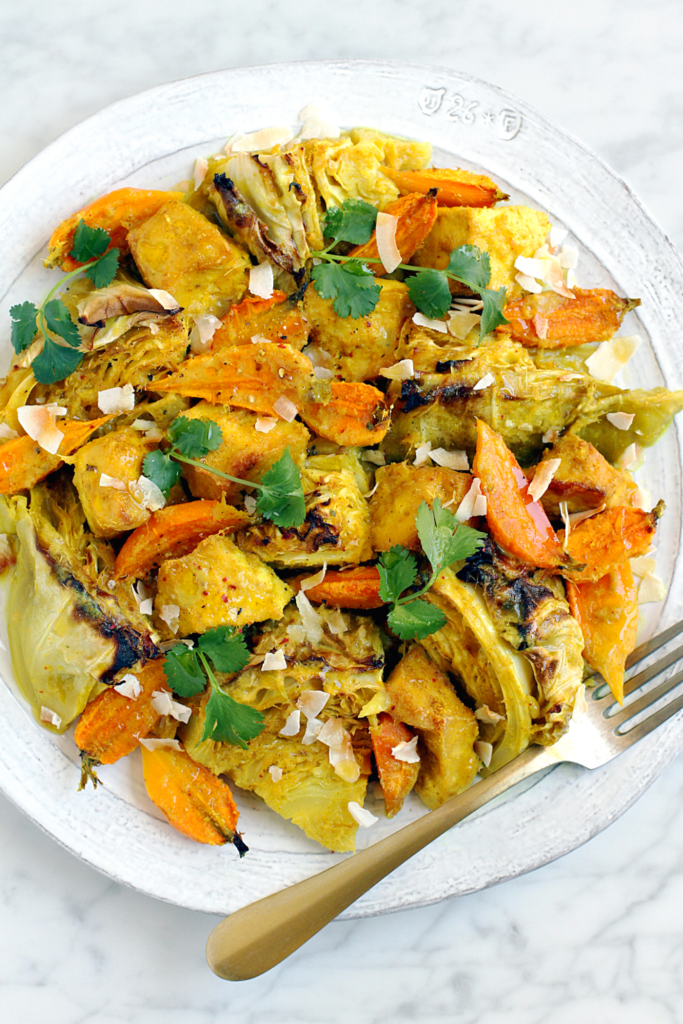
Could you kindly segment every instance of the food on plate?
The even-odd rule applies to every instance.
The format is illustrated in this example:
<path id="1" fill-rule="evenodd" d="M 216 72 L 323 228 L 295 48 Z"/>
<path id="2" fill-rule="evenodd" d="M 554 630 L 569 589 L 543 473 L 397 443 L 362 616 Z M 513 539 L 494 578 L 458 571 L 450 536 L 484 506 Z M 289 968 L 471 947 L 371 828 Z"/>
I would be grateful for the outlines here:
<path id="1" fill-rule="evenodd" d="M 396 816 L 411 792 L 433 809 L 535 743 L 552 744 L 567 730 L 593 672 L 601 674 L 621 702 L 625 660 L 635 644 L 639 601 L 662 598 L 652 547 L 664 502 L 653 500 L 634 476 L 643 455 L 683 407 L 683 391 L 624 389 L 614 380 L 639 347 L 627 324 L 640 300 L 577 284 L 577 252 L 543 212 L 512 202 L 498 183 L 469 169 L 431 167 L 431 146 L 364 128 L 320 138 L 307 131 L 286 141 L 276 130 L 233 137 L 222 152 L 196 162 L 191 180 L 171 191 L 123 188 L 102 196 L 52 229 L 46 266 L 64 271 L 40 306 L 28 299 L 11 307 L 12 362 L 0 387 L 0 521 L 3 571 L 8 573 L 8 628 L 16 682 L 41 725 L 58 734 L 74 723 L 84 786 L 98 783 L 98 770 L 141 748 L 146 791 L 176 829 L 197 842 L 247 849 L 238 829 L 239 790 L 247 790 L 312 839 L 337 852 L 354 850 L 358 828 L 377 820 L 362 807 L 370 792 L 383 798 L 387 817 Z"/>

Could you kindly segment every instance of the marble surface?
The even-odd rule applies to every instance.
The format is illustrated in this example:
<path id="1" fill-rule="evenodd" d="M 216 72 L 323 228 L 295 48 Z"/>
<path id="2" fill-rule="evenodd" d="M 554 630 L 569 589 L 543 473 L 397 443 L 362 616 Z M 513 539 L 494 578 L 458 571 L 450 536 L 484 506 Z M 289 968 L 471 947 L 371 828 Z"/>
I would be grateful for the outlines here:
<path id="1" fill-rule="evenodd" d="M 235 986 L 218 980 L 204 966 L 203 944 L 216 919 L 150 900 L 109 881 L 73 858 L 0 797 L 0 1003 L 3 1021 L 26 1024 L 215 1024 L 229 1017 L 235 1024 L 456 1022 L 463 1024 L 676 1024 L 683 1016 L 683 755 L 627 814 L 586 846 L 524 878 L 452 902 L 382 918 L 333 924 L 286 963 L 263 978 Z M 533 104 L 591 146 L 628 181 L 677 245 L 683 243 L 683 200 L 680 189 L 683 125 L 679 64 L 683 32 L 683 8 L 673 0 L 654 0 L 645 8 L 632 0 L 581 0 L 563 6 L 532 0 L 512 6 L 502 0 L 484 0 L 476 5 L 434 0 L 426 8 L 400 0 L 301 1 L 295 6 L 255 0 L 251 4 L 121 0 L 113 7 L 72 0 L 68 5 L 36 0 L 21 6 L 0 3 L 0 181 L 65 129 L 108 103 L 167 80 L 221 68 L 281 60 L 355 56 L 441 64 L 490 80 Z"/>

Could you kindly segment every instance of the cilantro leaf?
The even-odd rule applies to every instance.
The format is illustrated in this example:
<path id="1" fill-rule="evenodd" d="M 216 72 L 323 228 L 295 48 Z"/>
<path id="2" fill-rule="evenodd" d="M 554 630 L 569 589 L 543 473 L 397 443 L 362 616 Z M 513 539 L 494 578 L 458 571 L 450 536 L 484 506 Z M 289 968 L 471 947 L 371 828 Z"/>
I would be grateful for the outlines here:
<path id="1" fill-rule="evenodd" d="M 422 547 L 432 566 L 432 577 L 430 583 L 434 581 L 442 570 L 458 560 L 466 558 L 480 548 L 486 538 L 485 534 L 458 522 L 453 514 L 447 508 L 443 508 L 437 496 L 431 509 L 423 500 L 418 509 L 415 520 L 418 534 Z"/>
<path id="2" fill-rule="evenodd" d="M 74 348 L 80 346 L 81 338 L 76 325 L 72 319 L 68 309 L 60 299 L 55 299 L 46 303 L 43 309 L 43 313 L 47 327 L 52 332 L 60 337 Z"/>
<path id="3" fill-rule="evenodd" d="M 212 681 L 212 691 L 205 710 L 205 721 L 201 741 L 208 739 L 218 742 L 226 742 L 247 749 L 247 741 L 259 735 L 264 727 L 264 715 L 253 708 L 238 702 L 225 693 Z"/>
<path id="4" fill-rule="evenodd" d="M 83 220 L 79 220 L 74 235 L 73 244 L 70 254 L 74 259 L 81 263 L 85 263 L 102 255 L 111 241 L 109 234 L 104 229 L 91 227 Z"/>
<path id="5" fill-rule="evenodd" d="M 38 311 L 34 304 L 29 301 L 12 306 L 9 311 L 12 319 L 11 328 L 11 341 L 15 351 L 18 354 L 27 348 L 32 343 L 37 332 L 36 322 Z"/>
<path id="6" fill-rule="evenodd" d="M 473 290 L 480 292 L 488 287 L 490 279 L 490 258 L 488 252 L 482 252 L 477 246 L 465 245 L 452 251 L 446 272 L 452 275 Z"/>
<path id="7" fill-rule="evenodd" d="M 388 624 L 391 630 L 403 640 L 416 640 L 423 639 L 435 632 L 446 624 L 446 617 L 442 611 L 426 601 L 418 599 L 408 603 L 394 606 L 388 616 Z"/>
<path id="8" fill-rule="evenodd" d="M 189 697 L 200 693 L 205 689 L 207 681 L 198 658 L 196 652 L 180 642 L 168 651 L 164 660 L 163 669 L 167 681 L 172 690 L 180 697 Z"/>
<path id="9" fill-rule="evenodd" d="M 191 458 L 200 458 L 217 449 L 223 440 L 223 435 L 220 427 L 214 420 L 201 418 L 193 419 L 183 416 L 178 416 L 171 424 L 168 429 L 168 438 L 181 455 Z"/>
<path id="10" fill-rule="evenodd" d="M 221 626 L 209 630 L 198 638 L 198 646 L 202 653 L 209 657 L 218 671 L 225 673 L 239 672 L 249 662 L 250 654 L 242 635 L 229 626 Z"/>
<path id="11" fill-rule="evenodd" d="M 482 318 L 480 332 L 481 337 L 494 330 L 498 326 L 509 322 L 505 317 L 503 311 L 506 300 L 506 289 L 503 287 L 497 291 L 493 290 L 483 289 L 480 293 L 483 303 Z"/>
<path id="12" fill-rule="evenodd" d="M 355 319 L 368 315 L 373 311 L 379 300 L 381 289 L 374 276 L 360 260 L 351 259 L 340 265 L 336 263 L 323 263 L 312 268 L 311 275 L 316 291 L 324 298 L 333 300 L 333 309 L 342 318 L 351 317 Z"/>
<path id="13" fill-rule="evenodd" d="M 43 349 L 33 362 L 31 368 L 37 381 L 42 384 L 51 384 L 62 380 L 70 375 L 81 363 L 84 357 L 83 353 L 77 350 L 60 345 L 46 337 Z"/>
<path id="14" fill-rule="evenodd" d="M 305 519 L 306 511 L 301 474 L 292 457 L 288 446 L 281 458 L 264 474 L 261 480 L 262 491 L 256 505 L 257 511 L 280 527 L 287 528 L 302 525 Z"/>
<path id="15" fill-rule="evenodd" d="M 339 207 L 329 208 L 323 223 L 324 237 L 334 239 L 334 242 L 344 241 L 357 245 L 365 244 L 370 238 L 375 228 L 378 210 L 363 200 L 349 198 Z"/>
<path id="16" fill-rule="evenodd" d="M 172 460 L 170 456 L 159 449 L 147 454 L 143 461 L 143 474 L 159 487 L 167 499 L 172 488 L 178 481 L 182 474 L 180 465 Z"/>
<path id="17" fill-rule="evenodd" d="M 414 305 L 426 316 L 433 319 L 441 319 L 446 315 L 451 303 L 451 295 L 446 276 L 442 271 L 431 269 L 423 269 L 408 279 L 407 284 L 409 296 Z"/>
<path id="18" fill-rule="evenodd" d="M 396 545 L 387 552 L 383 552 L 380 556 L 378 567 L 380 576 L 380 598 L 386 602 L 396 602 L 403 591 L 412 585 L 416 576 L 416 558 L 404 547 Z"/>
<path id="19" fill-rule="evenodd" d="M 118 248 L 113 248 L 89 267 L 85 268 L 85 273 L 93 282 L 96 288 L 103 288 L 108 286 L 112 281 L 118 269 L 119 256 L 119 252 Z"/>

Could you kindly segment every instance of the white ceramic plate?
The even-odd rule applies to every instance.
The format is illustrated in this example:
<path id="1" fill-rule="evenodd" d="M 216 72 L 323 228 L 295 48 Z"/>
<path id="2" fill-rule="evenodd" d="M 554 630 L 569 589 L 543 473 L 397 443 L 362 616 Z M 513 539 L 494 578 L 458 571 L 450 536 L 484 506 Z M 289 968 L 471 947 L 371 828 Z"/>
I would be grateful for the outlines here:
<path id="1" fill-rule="evenodd" d="M 624 327 L 649 339 L 633 360 L 632 381 L 643 387 L 678 386 L 679 297 L 683 290 L 683 266 L 671 245 L 623 182 L 589 151 L 528 107 L 494 87 L 445 69 L 374 62 L 324 62 L 276 65 L 219 72 L 166 85 L 111 106 L 65 134 L 22 169 L 0 192 L 0 330 L 2 367 L 9 357 L 9 306 L 41 295 L 54 276 L 41 267 L 45 244 L 54 225 L 95 196 L 118 186 L 167 187 L 190 174 L 194 158 L 217 150 L 232 133 L 277 124 L 294 124 L 299 110 L 313 99 L 327 103 L 343 126 L 364 125 L 433 142 L 436 163 L 487 171 L 517 200 L 549 211 L 552 221 L 568 227 L 581 252 L 578 274 L 581 285 L 612 287 L 622 295 L 642 297 L 643 305 Z M 37 726 L 14 691 L 9 656 L 0 650 L 0 669 L 8 686 L 0 685 L 0 787 L 25 813 L 68 849 L 99 870 L 148 894 L 193 909 L 224 914 L 331 865 L 342 856 L 327 853 L 248 794 L 237 793 L 249 853 L 241 862 L 232 847 L 218 848 L 191 843 L 169 827 L 146 797 L 136 756 L 102 770 L 105 787 L 77 794 L 77 752 L 71 739 L 56 740 Z M 485 887 L 539 866 L 575 848 L 612 822 L 643 792 L 683 745 L 683 722 L 678 717 L 609 766 L 591 773 L 565 764 L 465 821 L 367 894 L 346 915 L 363 916 L 418 906 Z M 658 533 L 659 571 L 670 590 L 665 605 L 653 607 L 646 633 L 669 624 L 680 614 L 681 582 L 675 577 L 681 524 L 679 443 L 675 429 L 648 456 L 644 482 L 668 503 L 667 514 Z M 374 841 L 425 812 L 415 799 L 398 818 L 359 832 L 359 846 Z M 6 642 L 4 614 L 0 614 L 0 633 Z"/>

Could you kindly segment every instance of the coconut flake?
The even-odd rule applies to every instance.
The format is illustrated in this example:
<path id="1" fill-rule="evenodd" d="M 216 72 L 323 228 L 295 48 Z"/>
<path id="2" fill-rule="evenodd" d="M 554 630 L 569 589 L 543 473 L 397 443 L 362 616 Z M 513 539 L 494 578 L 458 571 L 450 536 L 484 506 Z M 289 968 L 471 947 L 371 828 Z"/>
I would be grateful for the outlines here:
<path id="1" fill-rule="evenodd" d="M 301 742 L 305 745 L 309 745 L 318 740 L 321 731 L 323 727 L 324 723 L 316 718 L 310 718 L 307 720 L 306 729 Z"/>
<path id="2" fill-rule="evenodd" d="M 532 277 L 523 273 L 517 273 L 515 276 L 515 281 L 526 291 L 532 293 L 539 293 L 543 291 L 543 286 Z"/>
<path id="3" fill-rule="evenodd" d="M 62 718 L 55 712 L 43 705 L 40 710 L 40 720 L 57 728 L 61 726 L 62 722 Z"/>
<path id="4" fill-rule="evenodd" d="M 273 782 L 280 782 L 283 776 L 283 771 L 279 766 L 271 765 L 268 770 L 270 775 Z"/>
<path id="5" fill-rule="evenodd" d="M 274 285 L 273 270 L 272 264 L 267 260 L 251 268 L 249 272 L 249 291 L 255 296 L 267 299 L 272 297 Z"/>
<path id="6" fill-rule="evenodd" d="M 572 527 L 572 523 L 568 511 L 568 506 L 566 501 L 559 502 L 559 507 L 560 515 L 564 525 L 565 533 L 563 544 L 563 549 L 566 553 L 568 549 L 568 542 Z"/>
<path id="7" fill-rule="evenodd" d="M 305 592 L 317 586 L 322 583 L 325 577 L 327 569 L 327 563 L 324 562 L 322 569 L 314 575 L 303 579 L 300 583 L 300 589 Z"/>
<path id="8" fill-rule="evenodd" d="M 276 427 L 278 421 L 274 418 L 268 417 L 258 417 L 255 422 L 254 427 L 257 432 L 268 433 Z"/>
<path id="9" fill-rule="evenodd" d="M 545 444 L 553 444 L 557 441 L 560 431 L 556 428 L 550 428 L 547 432 L 542 435 L 542 442 Z"/>
<path id="10" fill-rule="evenodd" d="M 407 763 L 420 763 L 420 757 L 417 751 L 418 736 L 416 735 L 409 741 L 405 741 L 399 742 L 396 746 L 392 747 L 392 755 L 396 760 Z"/>
<path id="11" fill-rule="evenodd" d="M 119 387 L 115 387 L 103 390 L 98 392 L 98 407 L 105 415 L 112 414 L 119 414 L 131 411 L 135 408 L 135 391 L 133 385 L 129 383 Z"/>
<path id="12" fill-rule="evenodd" d="M 648 572 L 643 577 L 638 590 L 638 604 L 655 603 L 662 601 L 666 595 L 666 588 L 663 583 L 654 573 Z"/>
<path id="13" fill-rule="evenodd" d="M 360 827 L 368 828 L 378 821 L 378 817 L 362 807 L 357 801 L 349 801 L 347 805 L 349 812 Z"/>
<path id="14" fill-rule="evenodd" d="M 629 361 L 642 342 L 640 336 L 636 335 L 620 337 L 616 336 L 609 340 L 602 342 L 593 354 L 585 360 L 585 364 L 593 378 L 604 382 L 611 382 Z"/>
<path id="15" fill-rule="evenodd" d="M 418 446 L 415 453 L 414 465 L 418 467 L 428 462 L 431 449 L 431 442 L 428 441 L 423 444 Z"/>
<path id="16" fill-rule="evenodd" d="M 328 614 L 327 623 L 330 633 L 334 635 L 338 635 L 348 631 L 348 626 L 343 615 L 339 609 L 336 609 Z"/>
<path id="17" fill-rule="evenodd" d="M 476 709 L 474 713 L 476 719 L 477 719 L 485 724 L 496 724 L 501 721 L 505 720 L 504 716 L 492 710 L 487 705 L 483 705 Z"/>
<path id="18" fill-rule="evenodd" d="M 649 574 L 654 576 L 656 567 L 656 561 L 653 557 L 645 556 L 641 556 L 630 559 L 631 570 L 637 575 L 643 577 Z"/>
<path id="19" fill-rule="evenodd" d="M 480 326 L 482 317 L 478 314 L 467 310 L 455 310 L 449 313 L 449 319 L 447 325 L 447 329 L 450 334 L 458 340 L 463 341 L 474 327 Z"/>
<path id="20" fill-rule="evenodd" d="M 653 507 L 653 502 L 649 491 L 644 487 L 639 485 L 634 493 L 632 497 L 632 507 L 641 509 L 646 512 L 650 512 Z"/>
<path id="21" fill-rule="evenodd" d="M 257 505 L 257 499 L 250 495 L 246 495 L 243 502 L 246 510 L 250 515 L 254 513 L 256 509 Z"/>
<path id="22" fill-rule="evenodd" d="M 150 479 L 142 474 L 137 481 L 133 482 L 129 485 L 129 490 L 136 502 L 145 508 L 153 512 L 165 507 L 166 503 L 166 499 L 160 488 Z"/>
<path id="23" fill-rule="evenodd" d="M 146 290 L 163 306 L 165 312 L 178 312 L 183 308 L 171 294 L 167 290 L 150 288 Z"/>
<path id="24" fill-rule="evenodd" d="M 260 333 L 255 335 L 251 336 L 250 340 L 252 344 L 263 344 L 261 343 L 271 344 L 271 340 Z"/>
<path id="25" fill-rule="evenodd" d="M 622 412 L 618 412 L 616 413 L 610 413 L 606 414 L 606 419 L 619 430 L 628 430 L 631 426 L 636 415 Z"/>
<path id="26" fill-rule="evenodd" d="M 146 598 L 140 601 L 139 606 L 139 610 L 141 614 L 146 615 L 152 615 L 153 611 L 153 600 L 150 596 L 150 598 Z"/>
<path id="27" fill-rule="evenodd" d="M 179 622 L 180 606 L 173 604 L 168 605 L 162 605 L 159 612 L 159 617 L 169 628 L 174 634 L 178 632 Z"/>
<path id="28" fill-rule="evenodd" d="M 477 391 L 485 389 L 495 383 L 495 377 L 491 373 L 487 373 L 473 386 L 473 390 Z"/>
<path id="29" fill-rule="evenodd" d="M 322 620 L 319 614 L 315 611 L 306 595 L 302 590 L 295 597 L 295 601 L 301 617 L 307 640 L 314 645 L 321 641 L 323 634 L 323 629 Z"/>
<path id="30" fill-rule="evenodd" d="M 193 171 L 193 181 L 195 190 L 199 189 L 205 177 L 208 170 L 208 163 L 206 159 L 202 157 L 198 157 L 195 161 Z"/>
<path id="31" fill-rule="evenodd" d="M 313 102 L 305 107 L 298 115 L 299 119 L 303 123 L 299 136 L 300 140 L 315 139 L 334 139 L 339 138 L 341 132 L 339 126 L 331 116 L 324 104 Z"/>
<path id="32" fill-rule="evenodd" d="M 642 455 L 642 449 L 636 444 L 632 442 L 625 450 L 617 461 L 616 466 L 623 471 L 638 462 Z"/>
<path id="33" fill-rule="evenodd" d="M 296 417 L 298 413 L 298 409 L 296 405 L 286 397 L 280 396 L 273 404 L 273 410 L 283 419 L 288 422 L 292 422 Z"/>
<path id="34" fill-rule="evenodd" d="M 302 350 L 302 354 L 307 357 L 314 367 L 332 369 L 334 366 L 334 361 L 332 355 L 315 343 L 311 343 Z"/>
<path id="35" fill-rule="evenodd" d="M 430 452 L 430 457 L 437 465 L 454 470 L 465 471 L 469 471 L 469 464 L 467 455 L 465 451 L 456 451 L 450 452 L 443 448 L 438 448 Z"/>
<path id="36" fill-rule="evenodd" d="M 319 690 L 305 690 L 301 692 L 296 704 L 308 719 L 312 719 L 317 718 L 328 702 L 329 698 L 329 694 Z"/>
<path id="37" fill-rule="evenodd" d="M 47 452 L 53 455 L 57 453 L 64 435 L 56 426 L 54 413 L 46 407 L 34 405 L 18 407 L 17 412 L 18 421 L 28 436 Z"/>
<path id="38" fill-rule="evenodd" d="M 376 450 L 364 450 L 361 457 L 366 461 L 378 466 L 382 466 L 386 465 L 386 458 L 384 452 Z"/>
<path id="39" fill-rule="evenodd" d="M 541 461 L 538 465 L 533 479 L 528 487 L 527 492 L 537 503 L 547 490 L 561 464 L 561 459 L 548 459 L 550 460 Z"/>
<path id="40" fill-rule="evenodd" d="M 142 686 L 137 676 L 131 673 L 127 673 L 122 679 L 114 688 L 117 692 L 130 699 L 136 699 L 140 694 L 142 690 Z"/>
<path id="41" fill-rule="evenodd" d="M 376 222 L 376 239 L 379 257 L 384 268 L 387 273 L 392 273 L 402 261 L 402 257 L 396 242 L 396 231 L 399 217 L 386 213 L 378 212 Z"/>
<path id="42" fill-rule="evenodd" d="M 0 439 L 13 439 L 19 436 L 18 432 L 14 430 L 6 423 L 2 423 L 0 426 Z"/>
<path id="43" fill-rule="evenodd" d="M 261 671 L 275 671 L 287 669 L 287 664 L 284 652 L 281 648 L 275 652 L 268 652 L 265 656 L 262 664 L 261 665 Z"/>
<path id="44" fill-rule="evenodd" d="M 460 522 L 465 522 L 474 516 L 485 515 L 487 510 L 486 505 L 486 498 L 481 492 L 481 483 L 479 478 L 475 477 L 468 491 L 455 512 L 455 518 Z"/>
<path id="45" fill-rule="evenodd" d="M 267 150 L 279 145 L 285 145 L 294 138 L 294 132 L 288 126 L 273 126 L 245 134 L 238 134 L 231 139 L 229 144 L 231 153 L 253 153 L 262 150 Z"/>
<path id="46" fill-rule="evenodd" d="M 174 738 L 141 738 L 139 741 L 142 746 L 151 751 L 159 749 L 167 749 L 171 750 L 182 751 L 180 741 Z"/>
<path id="47" fill-rule="evenodd" d="M 317 380 L 329 380 L 333 379 L 335 375 L 333 370 L 320 366 L 314 366 L 314 375 Z"/>
<path id="48" fill-rule="evenodd" d="M 109 488 L 121 491 L 128 491 L 128 484 L 124 481 L 122 479 L 113 477 L 105 473 L 101 473 L 99 481 L 99 486 L 105 488 Z"/>
<path id="49" fill-rule="evenodd" d="M 288 737 L 292 737 L 298 735 L 300 728 L 300 719 L 301 713 L 298 707 L 289 714 L 285 723 L 285 724 L 278 734 Z"/>
<path id="50" fill-rule="evenodd" d="M 537 314 L 532 318 L 532 322 L 537 335 L 541 339 L 546 339 L 549 325 L 549 319 L 539 314 Z"/>
<path id="51" fill-rule="evenodd" d="M 412 359 L 405 359 L 396 363 L 389 367 L 381 368 L 379 372 L 381 376 L 391 380 L 407 380 L 414 377 L 414 365 Z"/>
<path id="52" fill-rule="evenodd" d="M 489 767 L 491 762 L 493 751 L 493 745 L 487 742 L 478 740 L 476 740 L 473 746 L 474 751 L 483 763 L 485 767 Z"/>
<path id="53" fill-rule="evenodd" d="M 417 312 L 413 315 L 412 320 L 416 325 L 443 333 L 448 333 L 449 326 L 446 321 L 428 318 L 424 314 Z"/>
<path id="54" fill-rule="evenodd" d="M 152 705 L 159 714 L 172 717 L 180 722 L 187 723 L 191 716 L 191 708 L 173 700 L 168 691 L 154 691 L 151 700 Z"/>
<path id="55" fill-rule="evenodd" d="M 194 325 L 190 334 L 190 340 L 191 348 L 194 353 L 201 353 L 207 351 L 211 346 L 210 344 L 216 331 L 222 326 L 222 321 L 215 316 L 208 314 L 193 317 Z"/>
<path id="56" fill-rule="evenodd" d="M 595 508 L 571 514 L 568 514 L 567 518 L 571 528 L 572 528 L 584 520 L 594 516 L 605 510 L 607 504 L 602 504 Z"/>
<path id="57" fill-rule="evenodd" d="M 552 225 L 547 237 L 546 243 L 552 251 L 553 250 L 557 249 L 562 243 L 567 236 L 569 230 L 556 225 Z"/>

